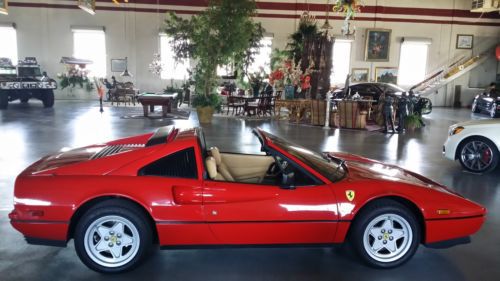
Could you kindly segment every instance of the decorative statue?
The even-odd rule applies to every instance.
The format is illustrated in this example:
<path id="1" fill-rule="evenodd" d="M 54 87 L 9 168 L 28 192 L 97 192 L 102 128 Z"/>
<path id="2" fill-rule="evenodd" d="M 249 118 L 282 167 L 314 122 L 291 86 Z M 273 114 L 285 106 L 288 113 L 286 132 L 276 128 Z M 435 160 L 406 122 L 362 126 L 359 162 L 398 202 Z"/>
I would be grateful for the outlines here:
<path id="1" fill-rule="evenodd" d="M 384 131 L 382 132 L 387 133 L 388 131 L 388 123 L 389 121 L 391 126 L 393 134 L 395 132 L 395 128 L 393 116 L 394 112 L 393 104 L 394 102 L 394 98 L 391 94 L 386 94 L 383 103 L 383 109 L 384 127 Z"/>
<path id="2" fill-rule="evenodd" d="M 411 104 L 411 102 L 409 98 L 408 97 L 406 92 L 404 92 L 400 98 L 398 100 L 398 108 L 397 112 L 398 116 L 398 133 L 403 133 L 405 129 L 405 119 L 409 114 L 409 108 Z"/>

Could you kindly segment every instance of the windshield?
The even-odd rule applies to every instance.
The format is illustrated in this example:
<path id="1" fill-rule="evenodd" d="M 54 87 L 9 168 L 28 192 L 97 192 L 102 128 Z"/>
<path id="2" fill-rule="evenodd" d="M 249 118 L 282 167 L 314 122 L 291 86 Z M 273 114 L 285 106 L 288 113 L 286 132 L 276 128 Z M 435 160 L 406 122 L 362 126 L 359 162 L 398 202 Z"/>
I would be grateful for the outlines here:
<path id="1" fill-rule="evenodd" d="M 18 67 L 18 73 L 19 77 L 34 77 L 41 76 L 40 68 L 36 67 Z"/>
<path id="2" fill-rule="evenodd" d="M 323 176 L 327 178 L 332 182 L 336 182 L 344 178 L 346 172 L 344 167 L 340 160 L 335 158 L 331 159 L 316 152 L 307 149 L 303 147 L 286 141 L 273 135 L 266 133 L 266 135 L 275 145 L 279 147 L 283 150 L 297 158 L 302 162 L 312 168 Z"/>

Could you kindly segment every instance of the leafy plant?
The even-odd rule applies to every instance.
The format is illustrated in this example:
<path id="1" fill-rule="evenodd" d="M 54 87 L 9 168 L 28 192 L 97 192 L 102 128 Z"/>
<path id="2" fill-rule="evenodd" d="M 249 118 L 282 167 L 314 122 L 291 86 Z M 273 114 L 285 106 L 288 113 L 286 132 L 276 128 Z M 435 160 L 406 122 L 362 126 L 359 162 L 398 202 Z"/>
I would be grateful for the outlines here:
<path id="1" fill-rule="evenodd" d="M 405 126 L 406 128 L 411 130 L 421 128 L 422 126 L 422 120 L 420 116 L 416 114 L 412 114 L 405 117 Z"/>
<path id="2" fill-rule="evenodd" d="M 77 86 L 81 87 L 79 88 L 84 88 L 87 92 L 91 92 L 95 89 L 94 84 L 94 83 L 90 81 L 87 77 L 80 76 L 76 76 L 63 74 L 57 77 L 60 79 L 59 84 L 62 90 L 68 87 L 74 88 Z"/>
<path id="3" fill-rule="evenodd" d="M 289 58 L 293 58 L 295 64 L 299 64 L 299 61 L 301 61 L 304 49 L 304 43 L 307 39 L 315 37 L 319 34 L 318 29 L 315 23 L 311 23 L 308 21 L 300 20 L 298 30 L 289 36 L 290 41 L 286 47 L 289 53 Z"/>
<path id="4" fill-rule="evenodd" d="M 202 94 L 198 94 L 193 98 L 192 105 L 195 107 L 204 107 L 208 106 L 212 107 L 220 113 L 221 109 L 222 101 L 220 96 L 216 94 L 212 94 L 206 95 Z"/>
<path id="5" fill-rule="evenodd" d="M 242 66 L 250 53 L 249 49 L 259 40 L 263 30 L 260 25 L 251 20 L 256 11 L 256 5 L 254 0 L 210 0 L 207 9 L 188 19 L 184 19 L 171 12 L 167 16 L 164 30 L 172 39 L 174 53 L 177 60 L 184 59 L 189 57 L 198 61 L 193 73 L 197 95 L 204 95 L 195 99 L 194 106 L 201 105 L 220 107 L 220 99 L 213 97 L 217 83 L 216 69 L 218 65 L 226 65 L 232 63 Z"/>

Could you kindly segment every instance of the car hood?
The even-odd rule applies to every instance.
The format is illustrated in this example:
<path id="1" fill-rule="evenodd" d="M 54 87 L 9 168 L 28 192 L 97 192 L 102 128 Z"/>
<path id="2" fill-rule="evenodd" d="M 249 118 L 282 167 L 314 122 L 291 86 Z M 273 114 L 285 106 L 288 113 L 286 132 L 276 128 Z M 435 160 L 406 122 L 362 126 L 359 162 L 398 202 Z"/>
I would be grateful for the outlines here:
<path id="1" fill-rule="evenodd" d="M 386 181 L 404 183 L 416 186 L 419 186 L 432 189 L 439 191 L 456 195 L 463 197 L 459 194 L 450 190 L 445 186 L 414 172 L 404 169 L 394 165 L 387 164 L 374 160 L 362 157 L 357 155 L 344 153 L 329 153 L 329 155 L 338 158 L 345 160 L 345 164 L 348 171 L 347 177 L 353 180 L 362 180 L 366 179 Z"/>
<path id="2" fill-rule="evenodd" d="M 500 119 L 481 119 L 477 120 L 472 120 L 458 123 L 453 125 L 454 127 L 461 126 L 465 127 L 468 126 L 483 126 L 496 125 L 500 125 Z"/>

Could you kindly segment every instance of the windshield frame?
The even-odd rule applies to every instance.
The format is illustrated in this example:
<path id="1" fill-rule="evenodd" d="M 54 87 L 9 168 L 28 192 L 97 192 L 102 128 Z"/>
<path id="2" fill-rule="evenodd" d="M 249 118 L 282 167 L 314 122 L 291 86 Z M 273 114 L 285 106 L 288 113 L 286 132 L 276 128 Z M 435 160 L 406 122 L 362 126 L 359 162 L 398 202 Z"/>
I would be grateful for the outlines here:
<path id="1" fill-rule="evenodd" d="M 313 170 L 324 178 L 333 183 L 343 180 L 347 174 L 347 169 L 342 160 L 330 156 L 325 153 L 321 154 L 273 135 L 264 131 L 258 129 L 256 134 L 262 144 L 263 149 L 271 153 L 275 151 L 281 154 L 286 153 L 287 158 L 291 158 L 297 165 L 301 166 L 306 170 L 304 166 L 308 167 Z M 309 172 L 312 176 L 317 177 Z"/>

